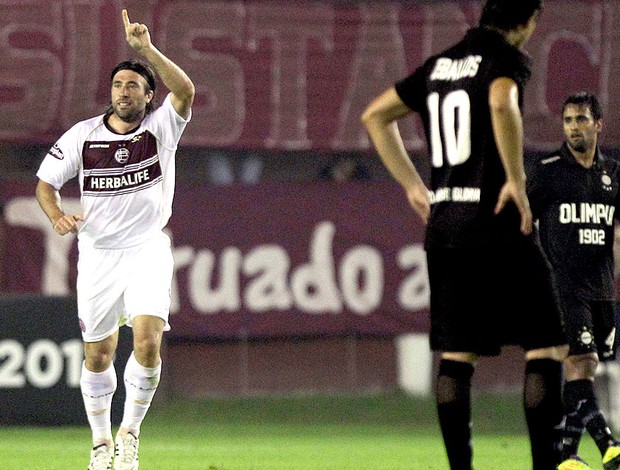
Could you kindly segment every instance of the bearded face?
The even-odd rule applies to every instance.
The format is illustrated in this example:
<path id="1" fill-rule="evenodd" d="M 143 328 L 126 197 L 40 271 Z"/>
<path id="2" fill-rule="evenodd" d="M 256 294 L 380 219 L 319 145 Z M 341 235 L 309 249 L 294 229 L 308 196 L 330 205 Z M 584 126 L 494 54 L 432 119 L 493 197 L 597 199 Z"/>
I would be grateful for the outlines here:
<path id="1" fill-rule="evenodd" d="M 112 81 L 111 96 L 111 106 L 114 113 L 118 118 L 127 123 L 136 123 L 141 121 L 145 114 L 146 107 L 153 97 L 153 92 L 150 90 L 146 81 L 141 75 L 131 70 L 125 69 L 118 72 L 114 77 Z"/>
<path id="2" fill-rule="evenodd" d="M 575 151 L 581 153 L 586 153 L 597 145 L 597 138 L 602 126 L 601 120 L 595 120 L 588 106 L 570 104 L 566 106 L 563 115 L 563 129 L 566 141 L 569 147 Z"/>

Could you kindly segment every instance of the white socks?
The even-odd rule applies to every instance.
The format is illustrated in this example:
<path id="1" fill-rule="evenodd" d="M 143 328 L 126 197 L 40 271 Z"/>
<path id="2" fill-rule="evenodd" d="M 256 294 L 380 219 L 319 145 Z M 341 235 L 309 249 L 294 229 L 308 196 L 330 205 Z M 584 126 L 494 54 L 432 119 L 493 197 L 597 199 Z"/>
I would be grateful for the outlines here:
<path id="1" fill-rule="evenodd" d="M 83 362 L 80 382 L 80 386 L 87 416 L 93 435 L 93 442 L 104 440 L 108 441 L 112 441 L 111 422 L 111 406 L 113 395 L 116 390 L 117 384 L 116 372 L 113 364 L 104 372 L 97 373 L 89 371 Z"/>
<path id="2" fill-rule="evenodd" d="M 116 371 L 113 363 L 106 371 L 98 373 L 88 371 L 83 362 L 80 386 L 87 416 L 92 432 L 94 442 L 109 441 L 113 440 L 111 428 L 111 409 L 112 399 L 117 387 Z M 128 429 L 137 436 L 140 431 L 140 427 L 148 410 L 160 380 L 161 372 L 161 363 L 155 368 L 142 367 L 136 360 L 133 351 L 127 362 L 124 373 L 124 378 L 126 393 L 123 418 L 120 427 Z"/>
<path id="3" fill-rule="evenodd" d="M 136 360 L 133 351 L 127 362 L 124 373 L 124 378 L 126 393 L 123 418 L 120 427 L 129 429 L 134 434 L 138 436 L 140 431 L 140 427 L 148 410 L 160 380 L 161 372 L 161 362 L 156 368 L 149 368 L 141 366 Z"/>

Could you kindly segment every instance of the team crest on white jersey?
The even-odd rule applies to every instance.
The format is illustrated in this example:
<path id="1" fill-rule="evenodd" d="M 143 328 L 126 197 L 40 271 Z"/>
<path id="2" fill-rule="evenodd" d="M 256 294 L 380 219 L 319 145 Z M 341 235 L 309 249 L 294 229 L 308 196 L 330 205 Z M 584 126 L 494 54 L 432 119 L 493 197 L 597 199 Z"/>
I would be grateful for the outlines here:
<path id="1" fill-rule="evenodd" d="M 114 157 L 117 162 L 121 164 L 125 164 L 128 161 L 130 153 L 128 149 L 124 147 L 120 147 L 115 153 Z"/>

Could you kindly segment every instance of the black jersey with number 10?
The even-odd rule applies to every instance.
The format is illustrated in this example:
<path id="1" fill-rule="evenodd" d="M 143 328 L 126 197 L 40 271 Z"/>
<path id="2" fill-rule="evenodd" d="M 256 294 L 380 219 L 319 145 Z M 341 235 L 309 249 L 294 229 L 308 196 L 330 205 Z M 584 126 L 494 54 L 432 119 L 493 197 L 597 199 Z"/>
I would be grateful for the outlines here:
<path id="1" fill-rule="evenodd" d="M 426 233 L 425 247 L 460 247 L 490 242 L 509 241 L 521 236 L 519 230 L 519 214 L 512 203 L 498 216 L 493 213 L 501 187 L 505 182 L 505 174 L 494 138 L 489 105 L 489 90 L 492 82 L 499 77 L 511 78 L 517 85 L 519 92 L 519 105 L 522 106 L 524 88 L 531 74 L 530 60 L 522 51 L 506 42 L 502 35 L 494 31 L 479 27 L 471 29 L 459 43 L 439 54 L 433 56 L 410 75 L 395 85 L 398 95 L 408 107 L 419 114 L 423 122 L 431 158 L 431 215 Z"/>

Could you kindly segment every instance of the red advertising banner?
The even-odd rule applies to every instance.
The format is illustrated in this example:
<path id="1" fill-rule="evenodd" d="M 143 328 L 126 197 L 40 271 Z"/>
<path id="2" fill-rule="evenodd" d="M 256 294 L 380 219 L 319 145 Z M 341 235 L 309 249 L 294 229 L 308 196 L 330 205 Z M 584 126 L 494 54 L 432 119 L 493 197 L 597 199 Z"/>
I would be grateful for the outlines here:
<path id="1" fill-rule="evenodd" d="M 329 334 L 392 334 L 411 331 L 427 331 L 429 294 L 425 255 L 422 246 L 423 228 L 408 205 L 400 187 L 393 182 L 363 182 L 340 183 L 322 182 L 222 186 L 178 187 L 169 232 L 174 245 L 175 273 L 172 289 L 172 338 L 223 338 Z M 4 262 L 4 291 L 65 295 L 75 291 L 76 242 L 73 236 L 60 237 L 56 234 L 34 198 L 34 182 L 12 181 L 2 185 L 8 245 Z M 64 188 L 63 203 L 69 211 L 80 211 L 76 188 Z"/>
<path id="2" fill-rule="evenodd" d="M 261 0 L 229 1 L 168 0 L 134 0 L 127 2 L 92 0 L 0 0 L 0 58 L 0 140 L 52 143 L 65 130 L 79 120 L 101 113 L 109 98 L 109 72 L 116 63 L 132 56 L 125 42 L 120 11 L 122 4 L 129 9 L 130 19 L 148 24 L 155 43 L 189 73 L 198 88 L 193 121 L 183 137 L 183 145 L 270 150 L 364 150 L 371 147 L 358 118 L 370 99 L 421 64 L 425 57 L 459 39 L 479 18 L 480 0 L 409 1 L 379 0 L 369 2 L 290 0 L 283 2 Z M 620 147 L 620 109 L 613 97 L 620 95 L 620 59 L 620 30 L 616 26 L 620 11 L 620 0 L 547 0 L 536 32 L 526 47 L 534 62 L 534 74 L 525 96 L 525 133 L 529 149 L 551 150 L 561 138 L 559 107 L 568 93 L 585 89 L 597 92 L 605 109 L 605 145 Z M 400 125 L 409 150 L 421 152 L 424 147 L 420 122 L 409 120 Z"/>

